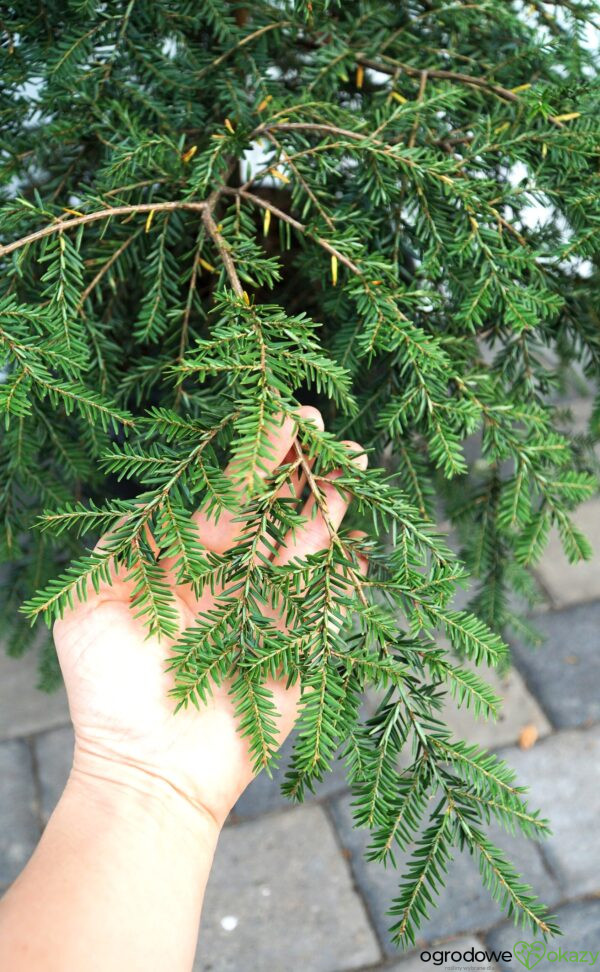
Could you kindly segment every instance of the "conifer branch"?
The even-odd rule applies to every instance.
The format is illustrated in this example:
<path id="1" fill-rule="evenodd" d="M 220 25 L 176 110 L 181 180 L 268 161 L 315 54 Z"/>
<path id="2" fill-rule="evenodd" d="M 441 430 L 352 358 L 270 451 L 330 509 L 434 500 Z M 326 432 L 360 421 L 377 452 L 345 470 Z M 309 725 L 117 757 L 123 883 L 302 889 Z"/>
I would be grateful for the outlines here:
<path id="1" fill-rule="evenodd" d="M 483 78 L 449 70 L 432 68 L 417 68 L 384 56 L 377 60 L 358 54 L 356 60 L 364 67 L 396 77 L 399 73 L 403 73 L 410 77 L 420 78 L 423 72 L 433 79 L 453 81 L 460 84 L 482 88 L 490 92 L 505 101 L 512 102 L 519 102 L 518 95 L 509 89 Z"/>
<path id="2" fill-rule="evenodd" d="M 80 312 L 87 299 L 110 269 L 119 259 L 132 243 L 135 241 L 142 231 L 140 228 L 124 240 L 103 265 L 91 281 L 82 292 L 79 302 L 78 308 Z"/>
<path id="3" fill-rule="evenodd" d="M 221 192 L 225 195 L 233 195 L 247 200 L 267 211 L 271 212 L 275 216 L 285 222 L 304 235 L 309 235 L 314 241 L 342 264 L 347 267 L 356 275 L 362 277 L 362 272 L 358 266 L 328 241 L 321 237 L 309 233 L 307 227 L 288 213 L 276 206 L 267 199 L 242 189 L 236 189 L 224 186 Z"/>
<path id="4" fill-rule="evenodd" d="M 208 234 L 216 246 L 230 281 L 233 290 L 237 297 L 244 298 L 244 289 L 239 278 L 236 268 L 229 249 L 213 218 L 212 212 L 220 194 L 221 190 L 217 190 L 202 207 L 202 218 Z"/>
<path id="5" fill-rule="evenodd" d="M 68 230 L 100 220 L 112 218 L 123 215 L 127 216 L 139 213 L 164 212 L 180 209 L 203 213 L 207 207 L 207 202 L 195 202 L 187 200 L 174 200 L 152 203 L 144 203 L 124 205 L 107 208 L 68 219 L 58 219 L 44 227 L 6 245 L 0 245 L 0 257 L 55 233 L 62 233 Z"/>
<path id="6" fill-rule="evenodd" d="M 284 20 L 267 24 L 248 34 L 241 38 L 236 44 L 229 48 L 203 68 L 196 75 L 197 79 L 200 79 L 218 67 L 227 59 L 232 56 L 238 51 L 260 37 L 269 32 L 274 30 L 283 29 L 292 25 L 291 21 Z"/>
<path id="7" fill-rule="evenodd" d="M 267 137 L 281 154 L 285 164 L 289 166 L 295 177 L 315 206 L 316 209 L 332 231 L 336 228 L 332 220 L 320 203 L 317 197 L 306 180 L 304 178 L 292 159 L 285 151 L 272 132 L 268 132 Z"/>

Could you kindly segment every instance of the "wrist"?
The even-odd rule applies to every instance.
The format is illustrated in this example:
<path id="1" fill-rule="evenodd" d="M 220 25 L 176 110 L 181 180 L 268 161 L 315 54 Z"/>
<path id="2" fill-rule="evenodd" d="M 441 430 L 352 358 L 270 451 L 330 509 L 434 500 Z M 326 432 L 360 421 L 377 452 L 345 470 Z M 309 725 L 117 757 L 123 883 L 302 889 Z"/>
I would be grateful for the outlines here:
<path id="1" fill-rule="evenodd" d="M 213 818 L 166 783 L 133 766 L 78 750 L 67 786 L 45 829 L 31 859 L 3 901 L 0 966 L 21 969 L 191 969 L 202 902 L 220 828 Z"/>
<path id="2" fill-rule="evenodd" d="M 76 745 L 73 764 L 65 793 L 91 806 L 98 812 L 130 820 L 136 826 L 143 824 L 157 827 L 163 830 L 172 828 L 205 844 L 216 845 L 222 824 L 208 807 L 190 797 L 166 777 L 132 763 L 87 751 Z"/>

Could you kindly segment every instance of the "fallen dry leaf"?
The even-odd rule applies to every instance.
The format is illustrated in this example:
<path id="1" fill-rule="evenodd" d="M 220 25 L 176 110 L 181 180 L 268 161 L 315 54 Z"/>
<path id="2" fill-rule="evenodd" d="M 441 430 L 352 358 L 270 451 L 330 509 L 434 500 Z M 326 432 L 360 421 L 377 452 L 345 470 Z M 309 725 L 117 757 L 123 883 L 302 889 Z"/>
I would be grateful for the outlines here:
<path id="1" fill-rule="evenodd" d="M 540 736 L 537 727 L 531 723 L 522 727 L 518 739 L 518 744 L 520 748 L 526 750 L 532 748 Z"/>

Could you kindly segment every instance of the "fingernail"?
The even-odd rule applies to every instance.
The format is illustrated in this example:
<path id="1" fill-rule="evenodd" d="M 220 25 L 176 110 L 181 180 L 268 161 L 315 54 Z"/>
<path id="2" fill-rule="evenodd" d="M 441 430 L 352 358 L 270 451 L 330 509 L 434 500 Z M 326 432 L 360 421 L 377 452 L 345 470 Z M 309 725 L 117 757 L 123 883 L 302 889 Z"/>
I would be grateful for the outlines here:
<path id="1" fill-rule="evenodd" d="M 324 421 L 322 416 L 318 409 L 312 406 L 301 406 L 298 410 L 298 414 L 304 419 L 309 421 L 316 425 L 321 431 L 324 430 Z"/>
<path id="2" fill-rule="evenodd" d="M 360 454 L 351 456 L 351 461 L 360 469 L 364 471 L 368 466 L 368 457 L 361 446 L 357 443 L 352 441 L 344 441 L 343 444 L 350 452 Z"/>

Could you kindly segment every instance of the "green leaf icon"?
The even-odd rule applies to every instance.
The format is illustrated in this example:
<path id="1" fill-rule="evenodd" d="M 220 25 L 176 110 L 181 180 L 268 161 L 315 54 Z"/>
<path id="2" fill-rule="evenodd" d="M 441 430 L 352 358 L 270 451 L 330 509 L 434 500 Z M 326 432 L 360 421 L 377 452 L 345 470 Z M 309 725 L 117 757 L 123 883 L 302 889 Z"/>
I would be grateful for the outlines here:
<path id="1" fill-rule="evenodd" d="M 546 951 L 546 947 L 544 943 L 536 941 L 531 944 L 523 941 L 515 943 L 514 952 L 515 957 L 528 969 L 533 969 L 541 960 L 544 956 Z"/>

